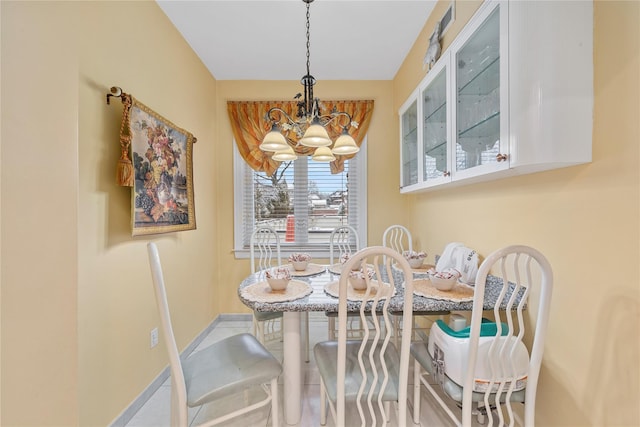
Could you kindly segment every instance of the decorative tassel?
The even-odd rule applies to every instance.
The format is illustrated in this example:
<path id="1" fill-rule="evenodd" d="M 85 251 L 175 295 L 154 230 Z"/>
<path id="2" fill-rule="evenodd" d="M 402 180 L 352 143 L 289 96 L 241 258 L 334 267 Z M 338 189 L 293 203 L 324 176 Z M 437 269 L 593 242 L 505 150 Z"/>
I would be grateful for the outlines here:
<path id="1" fill-rule="evenodd" d="M 122 92 L 121 98 L 124 105 L 123 112 L 123 119 L 121 125 L 120 134 L 121 156 L 118 161 L 116 175 L 116 181 L 119 186 L 124 186 L 133 187 L 135 182 L 134 173 L 134 168 L 129 156 L 129 150 L 131 142 L 131 137 L 129 125 L 129 116 L 132 103 L 131 96 Z"/>
<path id="2" fill-rule="evenodd" d="M 130 159 L 126 150 L 122 148 L 122 153 L 117 165 L 116 179 L 118 186 L 123 186 L 134 187 L 134 170 L 133 165 Z"/>

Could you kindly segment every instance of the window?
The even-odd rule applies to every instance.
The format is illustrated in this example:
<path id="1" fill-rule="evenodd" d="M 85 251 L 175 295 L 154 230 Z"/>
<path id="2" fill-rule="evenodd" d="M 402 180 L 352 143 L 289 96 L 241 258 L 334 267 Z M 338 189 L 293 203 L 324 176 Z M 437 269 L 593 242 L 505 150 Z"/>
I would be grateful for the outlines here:
<path id="1" fill-rule="evenodd" d="M 338 174 L 332 174 L 328 163 L 312 161 L 310 157 L 301 157 L 291 162 L 283 162 L 272 178 L 263 173 L 256 172 L 245 163 L 234 144 L 234 234 L 236 257 L 248 257 L 250 236 L 256 225 L 271 225 L 279 233 L 283 255 L 295 251 L 309 252 L 314 258 L 328 258 L 330 233 L 336 227 L 349 224 L 358 231 L 361 247 L 366 247 L 366 137 L 360 150 L 355 157 L 345 162 L 344 171 Z"/>

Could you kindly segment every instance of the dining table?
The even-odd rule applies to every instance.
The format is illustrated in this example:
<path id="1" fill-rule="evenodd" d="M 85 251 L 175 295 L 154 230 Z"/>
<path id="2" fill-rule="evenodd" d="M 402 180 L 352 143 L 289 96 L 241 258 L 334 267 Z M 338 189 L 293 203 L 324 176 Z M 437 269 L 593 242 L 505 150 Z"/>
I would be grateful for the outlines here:
<path id="1" fill-rule="evenodd" d="M 301 340 L 301 312 L 338 312 L 337 288 L 341 271 L 341 264 L 327 265 L 310 263 L 305 271 L 296 271 L 290 263 L 282 266 L 290 270 L 292 278 L 285 291 L 272 291 L 266 282 L 265 271 L 260 271 L 249 275 L 239 284 L 238 295 L 241 301 L 250 308 L 259 312 L 282 312 L 283 350 L 283 370 L 282 377 L 284 389 L 284 418 L 287 425 L 295 425 L 300 422 L 302 409 L 302 366 L 303 360 Z M 413 269 L 414 291 L 412 314 L 430 315 L 445 314 L 454 311 L 472 311 L 473 286 L 459 283 L 450 291 L 440 291 L 429 283 L 427 269 L 434 266 L 424 265 L 420 268 Z M 396 281 L 397 291 L 389 302 L 388 310 L 391 314 L 400 315 L 408 311 L 404 304 L 404 277 Z M 490 275 L 487 280 L 485 295 L 485 308 L 490 309 L 498 298 L 502 287 L 502 281 Z M 348 311 L 358 312 L 361 303 L 357 299 L 348 301 Z M 393 268 L 393 274 L 402 274 L 399 269 Z"/>

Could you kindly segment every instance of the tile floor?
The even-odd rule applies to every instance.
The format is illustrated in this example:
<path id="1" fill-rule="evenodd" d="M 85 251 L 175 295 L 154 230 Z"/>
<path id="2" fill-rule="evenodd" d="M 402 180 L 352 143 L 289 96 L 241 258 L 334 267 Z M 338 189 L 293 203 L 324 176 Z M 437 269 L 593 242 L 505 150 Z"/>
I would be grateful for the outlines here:
<path id="1" fill-rule="evenodd" d="M 313 346 L 316 342 L 327 339 L 327 323 L 324 313 L 310 313 L 310 342 L 311 354 L 309 363 L 303 363 L 304 377 L 302 418 L 299 427 L 315 427 L 319 425 L 319 377 L 313 358 Z M 169 379 L 159 388 L 129 422 L 125 427 L 170 427 L 170 397 L 171 387 Z M 196 425 L 222 410 L 226 412 L 245 403 L 246 395 L 239 395 L 219 400 L 203 407 L 190 410 L 190 425 Z M 217 325 L 194 351 L 198 350 L 225 337 L 244 332 L 251 332 L 251 321 L 237 320 L 228 321 L 224 320 Z M 452 425 L 444 411 L 433 402 L 427 391 L 423 387 L 420 426 L 445 426 Z M 220 425 L 238 427 L 271 426 L 270 405 Z M 267 348 L 282 361 L 282 342 L 273 341 L 267 344 Z M 263 397 L 260 390 L 249 394 L 247 399 L 256 401 Z M 348 420 L 347 425 L 359 425 L 359 422 Z M 397 422 L 394 415 L 390 426 L 396 426 Z M 327 426 L 334 426 L 329 414 Z M 410 426 L 414 426 L 409 413 L 407 417 Z M 354 409 L 352 416 L 359 417 Z M 280 418 L 282 423 L 283 416 L 281 407 Z M 409 392 L 412 401 L 412 388 Z M 410 372 L 410 384 L 413 378 Z M 280 398 L 283 394 L 281 389 Z"/>

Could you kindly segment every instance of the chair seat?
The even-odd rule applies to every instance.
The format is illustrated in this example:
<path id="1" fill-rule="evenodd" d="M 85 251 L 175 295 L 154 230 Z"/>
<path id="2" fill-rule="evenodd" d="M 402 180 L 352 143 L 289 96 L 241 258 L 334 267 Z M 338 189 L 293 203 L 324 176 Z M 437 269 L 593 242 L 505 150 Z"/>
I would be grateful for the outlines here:
<path id="1" fill-rule="evenodd" d="M 187 392 L 187 403 L 189 407 L 199 406 L 220 397 L 241 391 L 251 386 L 269 383 L 271 379 L 280 375 L 282 369 L 280 364 L 268 350 L 251 334 L 243 333 L 221 340 L 202 350 L 194 353 L 182 362 Z"/>
<path id="2" fill-rule="evenodd" d="M 337 369 L 338 347 L 337 341 L 319 342 L 314 348 L 314 353 L 319 372 L 324 382 L 329 398 L 334 402 L 337 398 Z M 347 341 L 346 349 L 345 401 L 355 401 L 362 382 L 362 376 L 358 360 L 358 353 L 362 341 Z M 388 343 L 389 347 L 385 353 L 385 361 L 389 374 L 388 382 L 382 398 L 383 401 L 397 401 L 398 397 L 399 369 L 399 358 L 397 350 L 392 343 Z M 367 374 L 367 383 L 363 393 L 366 398 L 372 383 L 373 370 L 367 358 L 365 367 Z M 384 379 L 382 369 L 375 369 L 378 375 L 376 393 L 379 389 Z M 374 360 L 379 361 L 380 350 L 383 343 L 378 343 L 374 351 Z M 367 355 L 370 350 L 370 344 L 366 344 L 365 351 Z"/>
<path id="3" fill-rule="evenodd" d="M 410 350 L 411 354 L 430 375 L 434 376 L 433 364 L 433 360 L 428 351 L 426 339 L 424 342 L 415 342 L 411 343 Z M 442 386 L 447 395 L 457 402 L 462 402 L 463 388 L 444 374 L 444 381 Z M 524 403 L 525 389 L 513 392 L 511 396 L 511 401 Z M 472 402 L 481 402 L 484 398 L 484 393 L 472 392 Z M 490 399 L 491 404 L 495 402 L 495 393 L 492 393 Z M 504 394 L 502 394 L 502 401 L 504 401 Z"/>

